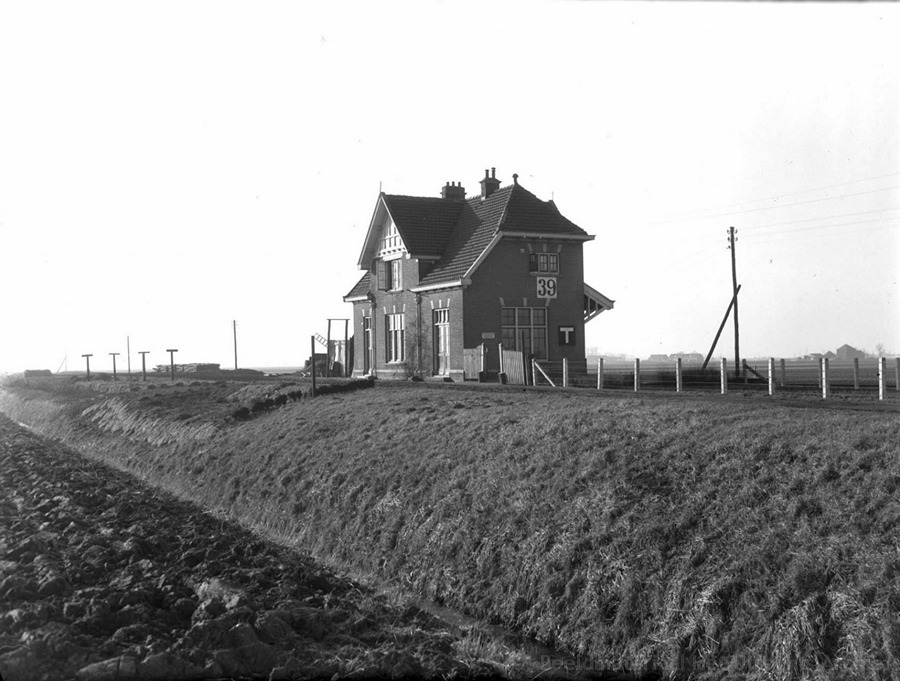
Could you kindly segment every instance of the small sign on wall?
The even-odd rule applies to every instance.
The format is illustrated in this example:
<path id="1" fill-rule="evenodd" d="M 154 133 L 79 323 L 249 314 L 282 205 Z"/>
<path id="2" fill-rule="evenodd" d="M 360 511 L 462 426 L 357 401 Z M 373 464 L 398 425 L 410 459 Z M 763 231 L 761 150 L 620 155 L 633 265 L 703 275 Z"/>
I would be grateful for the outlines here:
<path id="1" fill-rule="evenodd" d="M 558 341 L 559 345 L 571 346 L 575 345 L 575 326 L 558 326 Z"/>
<path id="2" fill-rule="evenodd" d="M 543 299 L 555 299 L 557 296 L 557 282 L 556 277 L 536 277 L 536 284 L 537 289 L 536 293 L 537 297 Z"/>
<path id="3" fill-rule="evenodd" d="M 481 337 L 484 340 L 491 340 L 495 339 L 495 332 L 482 332 Z"/>

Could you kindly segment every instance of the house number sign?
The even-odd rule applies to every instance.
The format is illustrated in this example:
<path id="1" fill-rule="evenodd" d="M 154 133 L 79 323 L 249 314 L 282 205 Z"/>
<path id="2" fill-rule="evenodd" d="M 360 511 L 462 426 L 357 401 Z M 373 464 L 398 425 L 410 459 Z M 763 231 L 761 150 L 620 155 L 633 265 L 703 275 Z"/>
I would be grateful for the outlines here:
<path id="1" fill-rule="evenodd" d="M 536 282 L 537 290 L 536 294 L 538 298 L 549 299 L 555 299 L 557 296 L 557 282 L 556 277 L 537 277 Z"/>

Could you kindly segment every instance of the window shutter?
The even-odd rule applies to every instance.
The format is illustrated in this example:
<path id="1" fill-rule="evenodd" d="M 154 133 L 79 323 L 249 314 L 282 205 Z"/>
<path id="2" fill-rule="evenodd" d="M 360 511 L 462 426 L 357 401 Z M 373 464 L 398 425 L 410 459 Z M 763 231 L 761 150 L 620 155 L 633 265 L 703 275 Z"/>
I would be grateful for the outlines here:
<path id="1" fill-rule="evenodd" d="M 538 255 L 535 253 L 531 253 L 529 256 L 529 270 L 535 273 L 538 269 Z"/>
<path id="2" fill-rule="evenodd" d="M 377 260 L 376 262 L 377 290 L 388 290 L 388 286 L 386 264 L 383 260 Z"/>

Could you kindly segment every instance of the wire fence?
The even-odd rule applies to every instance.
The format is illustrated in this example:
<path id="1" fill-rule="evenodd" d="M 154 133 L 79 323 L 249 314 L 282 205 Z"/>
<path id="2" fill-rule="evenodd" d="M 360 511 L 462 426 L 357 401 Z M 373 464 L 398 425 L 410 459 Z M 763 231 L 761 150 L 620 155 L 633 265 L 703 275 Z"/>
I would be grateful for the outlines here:
<path id="1" fill-rule="evenodd" d="M 712 361 L 704 368 L 701 361 L 671 359 L 667 360 L 613 359 L 601 358 L 583 361 L 533 361 L 530 374 L 532 384 L 538 386 L 594 388 L 604 390 L 645 391 L 707 391 L 752 390 L 773 393 L 782 391 L 817 392 L 826 398 L 835 392 L 855 392 L 884 398 L 890 394 L 900 392 L 900 357 L 891 358 L 832 359 L 820 358 L 803 360 L 767 358 L 742 361 L 740 369 L 736 370 L 734 363 L 720 358 Z"/>

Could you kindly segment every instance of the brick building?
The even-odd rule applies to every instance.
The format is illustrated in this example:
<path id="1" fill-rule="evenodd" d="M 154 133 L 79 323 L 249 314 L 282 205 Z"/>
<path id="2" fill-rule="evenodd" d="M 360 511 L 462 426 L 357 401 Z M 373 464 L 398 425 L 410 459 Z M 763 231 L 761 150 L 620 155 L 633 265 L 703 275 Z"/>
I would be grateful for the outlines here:
<path id="1" fill-rule="evenodd" d="M 512 185 L 501 187 L 493 169 L 480 181 L 481 193 L 469 199 L 459 183 L 446 183 L 439 198 L 379 194 L 357 264 L 365 273 L 343 300 L 353 304 L 354 376 L 373 374 L 383 378 L 405 378 L 413 375 L 448 377 L 456 381 L 474 375 L 464 368 L 464 357 L 478 351 L 487 373 L 500 369 L 499 345 L 543 360 L 585 360 L 584 324 L 613 305 L 612 301 L 584 283 L 582 245 L 594 238 L 563 216 L 552 201 L 542 201 L 519 184 L 515 174 Z"/>

